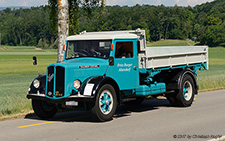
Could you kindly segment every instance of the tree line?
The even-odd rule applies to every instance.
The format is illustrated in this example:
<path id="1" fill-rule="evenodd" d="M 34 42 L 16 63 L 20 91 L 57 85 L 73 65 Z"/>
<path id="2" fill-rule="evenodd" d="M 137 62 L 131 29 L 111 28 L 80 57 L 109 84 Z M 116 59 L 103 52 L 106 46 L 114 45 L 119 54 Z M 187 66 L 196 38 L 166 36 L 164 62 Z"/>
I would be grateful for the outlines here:
<path id="1" fill-rule="evenodd" d="M 167 7 L 163 5 L 158 6 L 142 5 L 136 5 L 131 7 L 125 6 L 106 6 L 101 15 L 97 14 L 98 10 L 94 12 L 90 13 L 85 12 L 85 9 L 81 9 L 76 13 L 77 21 L 75 26 L 71 25 L 70 34 L 76 34 L 82 31 L 102 31 L 125 30 L 133 30 L 138 28 L 145 29 L 148 41 L 157 41 L 163 39 L 192 39 L 197 41 L 202 45 L 208 45 L 212 47 L 217 46 L 225 46 L 225 0 L 215 0 L 215 1 L 192 7 L 180 7 L 176 5 L 172 7 Z M 0 32 L 2 36 L 1 44 L 8 45 L 28 45 L 37 46 L 43 48 L 57 48 L 57 27 L 51 27 L 50 8 L 47 6 L 41 6 L 39 7 L 33 7 L 29 9 L 12 9 L 8 8 L 0 11 Z"/>

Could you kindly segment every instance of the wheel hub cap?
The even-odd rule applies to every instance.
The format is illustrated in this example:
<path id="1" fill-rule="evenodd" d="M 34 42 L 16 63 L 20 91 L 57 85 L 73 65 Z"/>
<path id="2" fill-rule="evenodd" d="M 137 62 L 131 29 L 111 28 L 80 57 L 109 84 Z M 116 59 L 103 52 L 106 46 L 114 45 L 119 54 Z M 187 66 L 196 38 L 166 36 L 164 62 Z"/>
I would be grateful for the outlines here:
<path id="1" fill-rule="evenodd" d="M 189 101 L 191 99 L 193 91 L 191 83 L 188 81 L 187 80 L 184 84 L 183 92 L 185 100 Z"/>
<path id="2" fill-rule="evenodd" d="M 110 92 L 108 91 L 103 91 L 100 96 L 99 103 L 99 107 L 103 114 L 107 114 L 111 112 L 113 104 L 112 96 Z"/>

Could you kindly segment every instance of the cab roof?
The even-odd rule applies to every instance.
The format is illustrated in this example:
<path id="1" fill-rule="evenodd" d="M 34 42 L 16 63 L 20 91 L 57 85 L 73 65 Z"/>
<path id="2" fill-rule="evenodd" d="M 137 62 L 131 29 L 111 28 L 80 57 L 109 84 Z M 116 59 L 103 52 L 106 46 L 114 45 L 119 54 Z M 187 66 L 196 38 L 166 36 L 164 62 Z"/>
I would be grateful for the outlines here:
<path id="1" fill-rule="evenodd" d="M 88 33 L 84 32 L 86 33 L 82 33 L 78 35 L 75 35 L 67 37 L 67 39 L 68 41 L 73 40 L 105 40 L 120 39 L 136 39 L 139 37 L 136 34 L 128 33 L 109 32 L 86 32 Z"/>

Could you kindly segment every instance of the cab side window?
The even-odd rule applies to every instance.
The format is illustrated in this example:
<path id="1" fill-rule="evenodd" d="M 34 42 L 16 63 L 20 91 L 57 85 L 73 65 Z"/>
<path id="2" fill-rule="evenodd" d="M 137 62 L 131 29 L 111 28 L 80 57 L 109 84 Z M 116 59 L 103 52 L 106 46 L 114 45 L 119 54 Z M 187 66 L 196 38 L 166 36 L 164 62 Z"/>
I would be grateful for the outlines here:
<path id="1" fill-rule="evenodd" d="M 133 58 L 133 42 L 117 42 L 116 45 L 116 49 L 115 58 Z"/>

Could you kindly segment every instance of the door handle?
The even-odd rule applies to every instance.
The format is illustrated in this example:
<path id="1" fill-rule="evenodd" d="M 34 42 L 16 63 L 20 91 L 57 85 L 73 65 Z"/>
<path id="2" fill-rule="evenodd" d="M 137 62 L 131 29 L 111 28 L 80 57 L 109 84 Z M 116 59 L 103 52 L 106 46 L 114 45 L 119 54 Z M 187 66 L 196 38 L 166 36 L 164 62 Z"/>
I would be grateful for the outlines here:
<path id="1" fill-rule="evenodd" d="M 137 70 L 137 66 L 132 67 L 135 69 L 133 70 Z"/>

